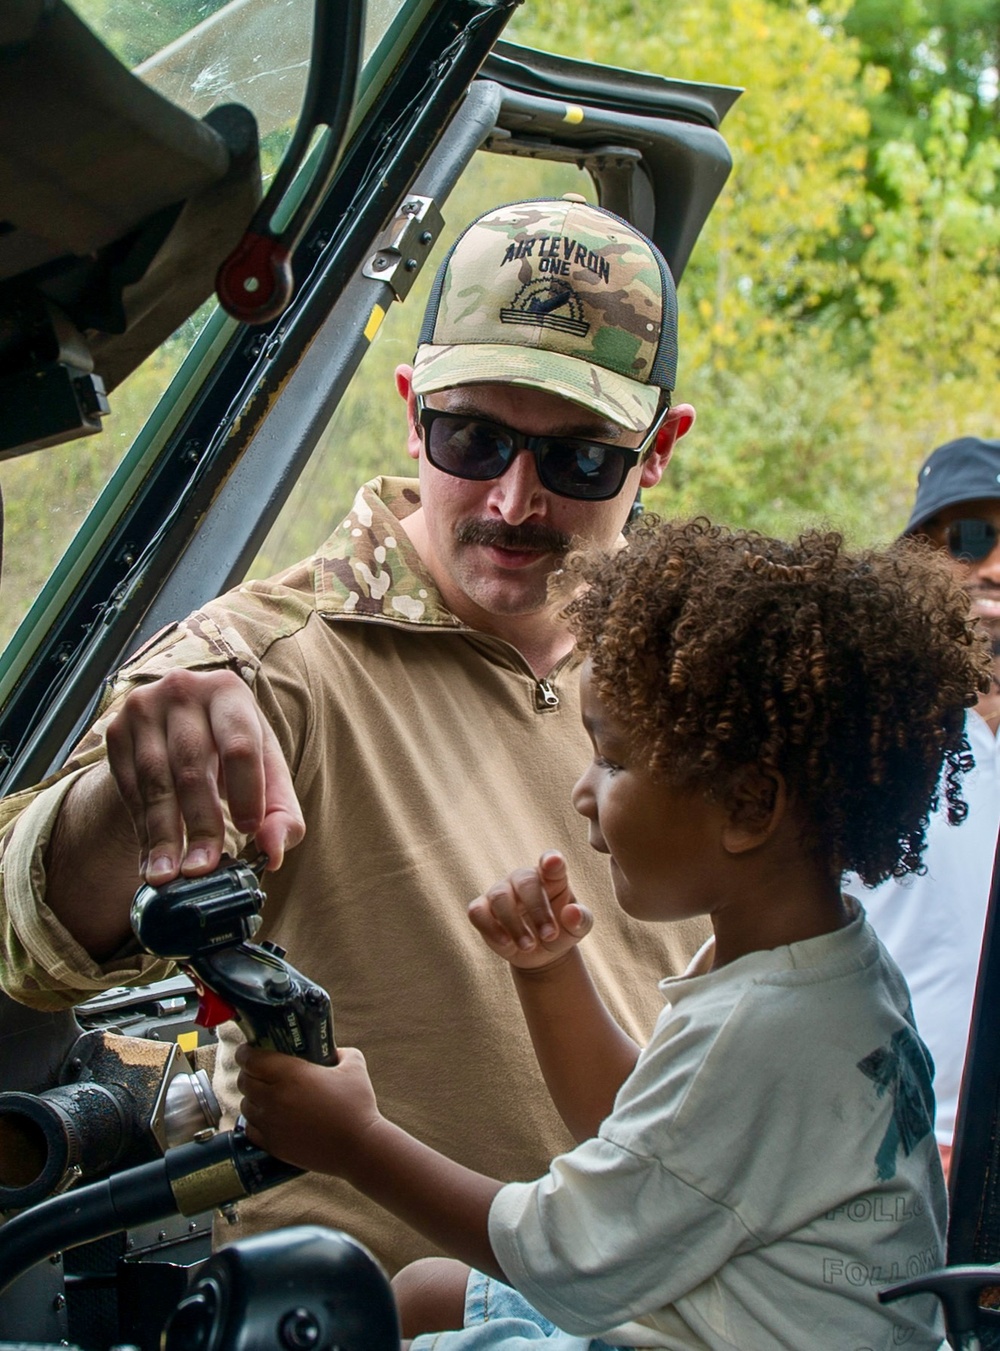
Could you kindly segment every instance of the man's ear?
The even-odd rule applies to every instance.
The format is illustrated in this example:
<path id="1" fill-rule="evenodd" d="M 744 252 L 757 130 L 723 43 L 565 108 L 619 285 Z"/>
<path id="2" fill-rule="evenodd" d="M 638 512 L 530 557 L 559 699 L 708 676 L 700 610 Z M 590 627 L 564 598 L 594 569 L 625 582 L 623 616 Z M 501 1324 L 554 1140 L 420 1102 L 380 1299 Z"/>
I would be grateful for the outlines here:
<path id="1" fill-rule="evenodd" d="M 693 407 L 688 404 L 680 404 L 670 409 L 664 422 L 657 435 L 655 446 L 643 462 L 639 487 L 644 488 L 652 487 L 659 482 L 671 457 L 676 442 L 688 432 L 694 424 L 696 415 Z"/>
<path id="2" fill-rule="evenodd" d="M 415 460 L 419 458 L 422 442 L 416 421 L 416 399 L 412 386 L 413 366 L 402 364 L 395 369 L 395 380 L 397 391 L 406 403 L 408 422 L 407 453 Z"/>
<path id="3" fill-rule="evenodd" d="M 724 799 L 728 812 L 728 820 L 724 826 L 722 841 L 724 850 L 730 854 L 746 853 L 761 846 L 770 838 L 784 817 L 788 803 L 786 782 L 778 771 L 767 770 L 755 765 L 748 765 L 739 770 L 730 781 Z"/>

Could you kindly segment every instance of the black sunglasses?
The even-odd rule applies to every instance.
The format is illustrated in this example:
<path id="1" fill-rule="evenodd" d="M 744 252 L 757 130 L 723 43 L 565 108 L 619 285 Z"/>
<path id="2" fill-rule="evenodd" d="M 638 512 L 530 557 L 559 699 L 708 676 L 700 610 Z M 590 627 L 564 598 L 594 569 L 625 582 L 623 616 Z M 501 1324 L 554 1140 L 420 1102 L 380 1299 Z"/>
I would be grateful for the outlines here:
<path id="1" fill-rule="evenodd" d="M 986 519 L 971 517 L 958 519 L 949 523 L 945 533 L 946 547 L 951 556 L 963 562 L 979 562 L 985 560 L 994 550 L 1000 537 L 997 527 Z"/>
<path id="2" fill-rule="evenodd" d="M 660 412 L 641 445 L 634 449 L 582 438 L 526 435 L 505 425 L 476 416 L 432 409 L 418 395 L 417 412 L 427 458 L 434 467 L 450 475 L 467 480 L 482 481 L 498 478 L 509 468 L 519 450 L 532 452 L 540 482 L 548 491 L 573 499 L 597 501 L 614 498 L 620 491 L 631 469 L 638 463 L 652 445 L 669 412 L 669 404 Z"/>

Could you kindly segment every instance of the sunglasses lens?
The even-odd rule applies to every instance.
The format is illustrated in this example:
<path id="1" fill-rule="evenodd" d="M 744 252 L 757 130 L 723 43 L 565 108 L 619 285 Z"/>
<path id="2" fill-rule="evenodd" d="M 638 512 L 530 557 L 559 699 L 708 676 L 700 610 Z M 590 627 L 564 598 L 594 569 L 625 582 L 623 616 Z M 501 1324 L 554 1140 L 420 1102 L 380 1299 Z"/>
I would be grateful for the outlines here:
<path id="1" fill-rule="evenodd" d="M 522 448 L 533 448 L 539 477 L 544 487 L 560 495 L 581 500 L 604 500 L 616 496 L 639 452 L 587 440 L 555 437 L 524 437 L 501 425 L 476 418 L 423 407 L 420 416 L 426 453 L 431 463 L 441 471 L 468 480 L 485 481 L 502 475 Z"/>
<path id="2" fill-rule="evenodd" d="M 988 557 L 997 544 L 998 534 L 996 527 L 990 522 L 979 518 L 969 518 L 952 521 L 948 527 L 947 538 L 949 552 L 957 559 L 972 562 L 979 562 Z"/>
<path id="3" fill-rule="evenodd" d="M 504 436 L 502 429 L 485 422 L 448 414 L 436 414 L 424 439 L 428 457 L 437 468 L 455 476 L 473 480 L 487 480 L 499 476 L 509 465 L 516 451 L 511 439 Z"/>
<path id="4" fill-rule="evenodd" d="M 628 472 L 628 461 L 617 448 L 588 441 L 553 439 L 542 444 L 538 454 L 539 475 L 544 486 L 559 494 L 579 499 L 601 500 L 616 496 Z"/>

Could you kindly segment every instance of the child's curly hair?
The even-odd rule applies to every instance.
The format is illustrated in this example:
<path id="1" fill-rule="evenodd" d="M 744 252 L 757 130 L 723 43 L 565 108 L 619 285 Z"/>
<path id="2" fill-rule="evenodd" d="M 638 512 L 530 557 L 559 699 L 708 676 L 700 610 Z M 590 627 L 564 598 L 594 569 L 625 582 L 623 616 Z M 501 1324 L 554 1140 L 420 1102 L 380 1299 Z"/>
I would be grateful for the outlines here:
<path id="1" fill-rule="evenodd" d="M 566 611 L 579 645 L 590 657 L 596 692 L 655 774 L 676 785 L 702 786 L 708 796 L 735 805 L 735 771 L 752 764 L 781 773 L 812 834 L 807 843 L 836 875 L 852 868 L 869 884 L 919 870 L 928 819 L 942 784 L 952 824 L 967 814 L 958 780 L 973 763 L 964 729 L 964 712 L 989 685 L 990 654 L 986 636 L 969 617 L 969 601 L 944 562 L 922 541 L 903 540 L 884 549 L 848 552 L 837 532 L 809 531 L 792 543 L 713 525 L 704 519 L 669 524 L 647 515 L 630 532 L 628 547 L 610 557 L 574 559 L 571 568 L 589 584 Z"/>

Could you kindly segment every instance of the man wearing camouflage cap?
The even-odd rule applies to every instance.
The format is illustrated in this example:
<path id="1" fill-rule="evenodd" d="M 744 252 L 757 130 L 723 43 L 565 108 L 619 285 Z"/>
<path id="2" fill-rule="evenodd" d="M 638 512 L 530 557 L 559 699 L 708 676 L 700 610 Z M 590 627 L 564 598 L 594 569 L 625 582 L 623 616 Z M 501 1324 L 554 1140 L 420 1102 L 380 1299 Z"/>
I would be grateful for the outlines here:
<path id="1" fill-rule="evenodd" d="M 510 984 L 466 922 L 465 905 L 494 879 L 558 842 L 602 924 L 598 980 L 607 1001 L 630 1034 L 644 1040 L 658 1013 L 655 980 L 682 968 L 704 935 L 701 922 L 656 932 L 627 918 L 613 901 L 607 873 L 573 818 L 569 790 L 591 754 L 580 722 L 573 645 L 548 584 L 572 544 L 614 547 L 640 488 L 654 486 L 695 412 L 669 403 L 676 369 L 676 298 L 668 267 L 654 246 L 623 220 L 575 199 L 518 203 L 485 213 L 460 236 L 436 278 L 413 368 L 400 366 L 395 379 L 409 411 L 408 448 L 420 481 L 379 479 L 363 487 L 347 520 L 314 557 L 266 582 L 247 583 L 157 636 L 120 670 L 98 721 L 55 781 L 3 803 L 5 832 L 0 963 L 7 992 L 42 1009 L 67 1006 L 108 986 L 157 978 L 164 968 L 129 945 L 128 907 L 137 885 L 203 874 L 243 845 L 269 856 L 263 938 L 281 944 L 293 964 L 331 992 L 338 1040 L 363 1047 L 386 1112 L 436 1148 L 505 1179 L 535 1175 L 571 1142 L 544 1089 Z M 304 1177 L 240 1207 L 245 1230 L 312 1221 L 342 1228 L 367 1244 L 391 1270 L 429 1251 L 424 1241 L 334 1179 Z M 235 1024 L 222 1025 L 214 1088 L 230 1116 L 235 1110 Z"/>

